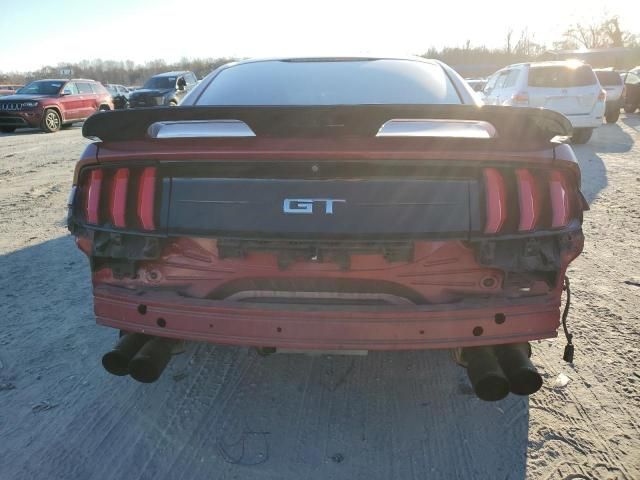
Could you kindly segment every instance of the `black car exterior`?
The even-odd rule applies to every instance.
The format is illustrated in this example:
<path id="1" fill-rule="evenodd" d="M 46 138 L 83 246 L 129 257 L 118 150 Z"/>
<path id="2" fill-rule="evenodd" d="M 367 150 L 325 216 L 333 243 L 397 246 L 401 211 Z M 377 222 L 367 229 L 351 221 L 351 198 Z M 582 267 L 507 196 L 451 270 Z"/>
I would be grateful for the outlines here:
<path id="1" fill-rule="evenodd" d="M 122 85 L 110 84 L 103 84 L 107 90 L 112 96 L 115 109 L 124 109 L 128 108 L 130 92 L 128 88 Z"/>
<path id="2" fill-rule="evenodd" d="M 197 79 L 194 73 L 189 71 L 174 71 L 156 75 L 147 80 L 142 88 L 131 93 L 129 99 L 129 108 L 163 106 L 177 106 L 180 101 L 189 91 L 195 87 L 197 83 Z"/>

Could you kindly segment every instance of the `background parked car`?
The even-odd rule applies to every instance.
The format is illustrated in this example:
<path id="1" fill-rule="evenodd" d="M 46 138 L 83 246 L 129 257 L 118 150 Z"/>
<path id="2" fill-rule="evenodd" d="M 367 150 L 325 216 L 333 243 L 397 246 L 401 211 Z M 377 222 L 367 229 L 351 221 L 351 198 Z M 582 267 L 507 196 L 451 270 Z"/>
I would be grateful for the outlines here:
<path id="1" fill-rule="evenodd" d="M 606 92 L 606 100 L 605 117 L 607 123 L 614 123 L 618 121 L 622 100 L 624 85 L 622 78 L 616 71 L 600 69 L 598 70 L 593 70 L 600 84 Z"/>
<path id="2" fill-rule="evenodd" d="M 131 93 L 129 99 L 129 105 L 131 108 L 140 107 L 165 106 L 176 106 L 180 101 L 191 89 L 197 85 L 197 78 L 193 72 L 185 71 L 174 71 L 156 75 L 147 80 L 142 88 Z"/>
<path id="3" fill-rule="evenodd" d="M 640 106 L 640 74 L 629 72 L 621 74 L 624 82 L 624 91 L 622 103 L 626 113 L 634 113 Z"/>
<path id="4" fill-rule="evenodd" d="M 55 79 L 34 81 L 19 89 L 15 94 L 2 97 L 0 101 L 0 131 L 7 133 L 13 132 L 18 128 L 39 128 L 45 132 L 50 133 L 84 120 L 97 111 L 114 109 L 110 93 L 100 83 L 93 80 L 83 79 L 64 80 Z"/>
<path id="5" fill-rule="evenodd" d="M 474 91 L 478 92 L 482 92 L 487 83 L 487 79 L 481 79 L 467 78 L 469 79 L 465 79 L 465 80 Z"/>
<path id="6" fill-rule="evenodd" d="M 112 96 L 115 109 L 124 109 L 128 108 L 129 102 L 130 90 L 126 87 L 121 85 L 109 84 L 103 84 L 107 90 Z"/>
<path id="7" fill-rule="evenodd" d="M 18 89 L 22 87 L 21 85 L 0 85 L 0 96 L 10 95 L 15 93 Z"/>
<path id="8" fill-rule="evenodd" d="M 565 115 L 571 122 L 573 129 L 572 142 L 579 144 L 586 143 L 590 139 L 593 129 L 602 124 L 605 108 L 606 95 L 592 69 L 589 65 L 573 61 L 552 61 L 516 64 L 505 67 L 490 77 L 484 90 L 484 100 L 486 104 L 532 107 L 541 107 L 557 111 Z"/>

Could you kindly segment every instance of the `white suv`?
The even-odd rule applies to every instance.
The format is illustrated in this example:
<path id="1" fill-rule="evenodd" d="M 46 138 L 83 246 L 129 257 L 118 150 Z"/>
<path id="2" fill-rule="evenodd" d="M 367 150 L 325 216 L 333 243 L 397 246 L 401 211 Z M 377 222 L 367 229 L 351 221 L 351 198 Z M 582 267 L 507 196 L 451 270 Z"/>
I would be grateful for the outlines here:
<path id="1" fill-rule="evenodd" d="M 613 70 L 597 69 L 594 71 L 601 85 L 606 92 L 606 107 L 605 116 L 607 123 L 614 123 L 618 121 L 623 101 L 624 87 L 624 83 L 619 73 Z"/>
<path id="2" fill-rule="evenodd" d="M 542 107 L 562 113 L 569 119 L 573 127 L 572 142 L 577 144 L 586 143 L 590 139 L 593 129 L 602 124 L 605 107 L 606 94 L 590 66 L 577 61 L 553 61 L 545 62 L 514 64 L 501 69 L 490 77 L 483 91 L 483 99 L 486 104 L 531 107 Z"/>

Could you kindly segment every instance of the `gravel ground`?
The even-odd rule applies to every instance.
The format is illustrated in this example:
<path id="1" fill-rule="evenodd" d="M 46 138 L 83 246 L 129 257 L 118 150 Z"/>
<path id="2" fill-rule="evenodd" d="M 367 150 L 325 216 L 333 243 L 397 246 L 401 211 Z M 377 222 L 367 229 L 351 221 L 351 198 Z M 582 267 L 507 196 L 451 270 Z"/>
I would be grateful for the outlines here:
<path id="1" fill-rule="evenodd" d="M 99 358 L 114 343 L 116 332 L 93 324 L 88 266 L 64 228 L 65 204 L 74 163 L 87 143 L 77 127 L 49 135 L 28 130 L 0 137 L 0 480 L 41 479 L 392 479 L 522 479 L 640 479 L 640 388 L 639 356 L 640 258 L 637 252 L 640 227 L 640 115 L 623 115 L 617 125 L 603 125 L 586 146 L 575 147 L 583 172 L 583 189 L 592 209 L 585 218 L 586 249 L 570 270 L 574 300 L 570 321 L 577 350 L 573 367 L 562 362 L 563 338 L 535 343 L 534 359 L 545 379 L 545 387 L 529 399 L 512 396 L 493 404 L 474 398 L 463 370 L 453 364 L 445 351 L 374 353 L 363 357 L 280 355 L 263 358 L 246 349 L 199 344 L 174 359 L 159 382 L 148 386 L 104 373 Z"/>

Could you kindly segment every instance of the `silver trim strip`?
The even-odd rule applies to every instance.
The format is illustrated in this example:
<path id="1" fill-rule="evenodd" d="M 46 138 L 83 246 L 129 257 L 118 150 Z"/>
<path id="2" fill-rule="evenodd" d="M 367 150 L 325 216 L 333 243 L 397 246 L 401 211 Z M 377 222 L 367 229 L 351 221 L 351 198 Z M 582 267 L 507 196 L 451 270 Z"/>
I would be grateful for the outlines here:
<path id="1" fill-rule="evenodd" d="M 254 137 L 256 136 L 252 129 L 245 123 L 241 121 L 229 119 L 230 120 L 208 120 L 186 121 L 174 121 L 156 122 L 150 125 L 147 131 L 147 135 L 152 138 L 218 138 L 241 137 Z"/>
<path id="2" fill-rule="evenodd" d="M 368 300 L 377 300 L 392 305 L 415 305 L 412 301 L 406 298 L 391 294 L 377 293 L 353 293 L 331 292 L 310 292 L 288 291 L 256 290 L 249 290 L 237 292 L 225 298 L 226 301 L 240 301 L 250 299 L 255 299 L 258 304 L 260 298 L 288 300 L 302 299 L 329 300 L 336 299 L 334 300 L 350 301 L 357 305 L 360 301 L 365 302 Z"/>
<path id="3" fill-rule="evenodd" d="M 384 123 L 379 130 L 376 137 L 429 137 L 452 138 L 473 138 L 484 139 L 493 138 L 498 135 L 494 126 L 488 122 L 478 120 L 434 119 L 393 119 Z"/>

